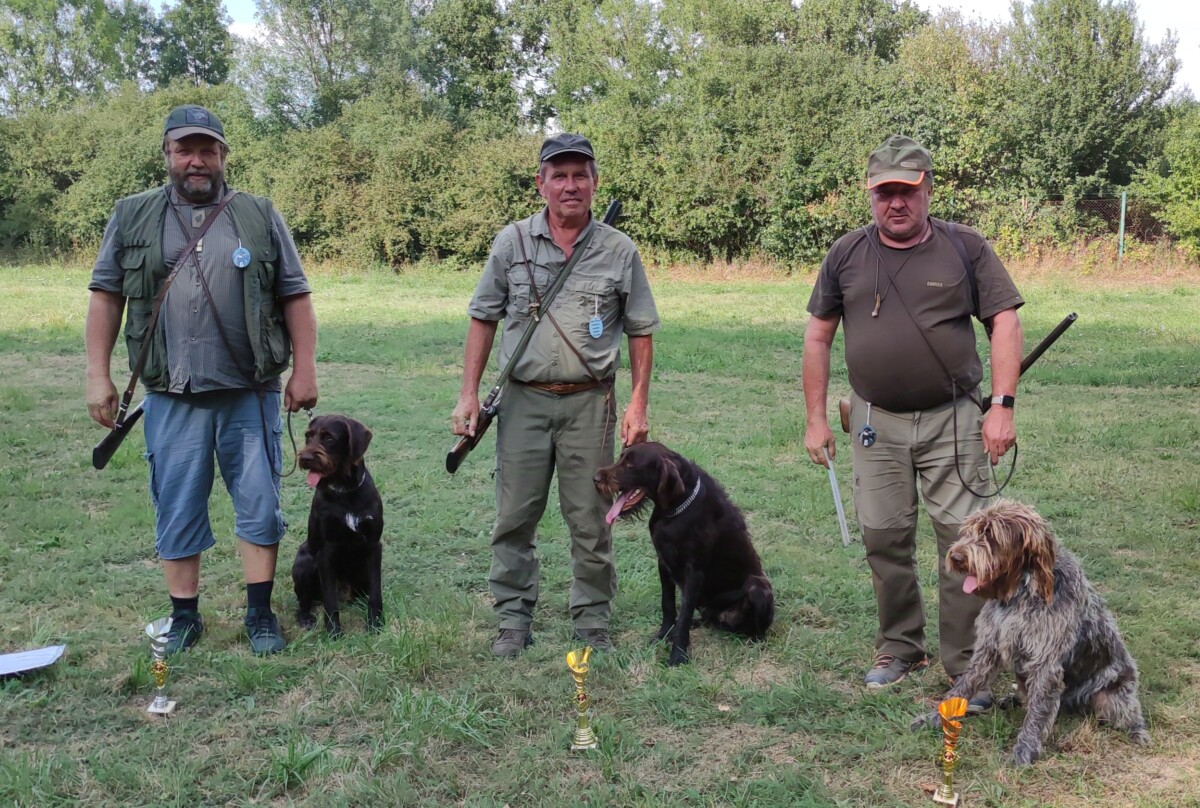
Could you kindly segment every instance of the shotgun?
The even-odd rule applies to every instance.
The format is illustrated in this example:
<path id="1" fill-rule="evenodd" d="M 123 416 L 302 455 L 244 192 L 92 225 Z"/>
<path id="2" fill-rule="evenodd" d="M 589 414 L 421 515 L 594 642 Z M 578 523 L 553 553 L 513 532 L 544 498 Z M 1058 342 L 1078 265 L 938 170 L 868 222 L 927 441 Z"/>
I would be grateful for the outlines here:
<path id="1" fill-rule="evenodd" d="M 474 436 L 464 435 L 460 437 L 446 456 L 445 466 L 447 471 L 452 474 L 456 472 L 465 457 L 477 446 L 483 435 L 490 426 L 498 410 L 500 396 L 516 359 L 522 354 L 530 339 L 538 321 L 535 319 L 525 331 L 500 379 L 491 390 L 480 407 Z M 620 201 L 614 199 L 609 205 L 602 219 L 602 223 L 610 226 L 614 225 L 621 212 L 622 205 Z"/>
<path id="2" fill-rule="evenodd" d="M 1021 361 L 1019 376 L 1023 376 L 1026 372 L 1041 356 L 1048 348 L 1052 346 L 1077 319 L 1077 313 L 1071 312 Z M 839 400 L 839 413 L 842 430 L 846 433 L 850 433 L 850 401 L 847 397 Z M 991 399 L 987 398 L 982 403 L 982 412 L 986 413 L 991 405 Z"/>
<path id="3" fill-rule="evenodd" d="M 118 422 L 106 437 L 94 447 L 92 455 L 92 464 L 96 470 L 104 469 L 123 441 L 140 418 L 143 412 L 143 402 L 139 402 L 135 408 L 128 411 L 124 418 Z"/>

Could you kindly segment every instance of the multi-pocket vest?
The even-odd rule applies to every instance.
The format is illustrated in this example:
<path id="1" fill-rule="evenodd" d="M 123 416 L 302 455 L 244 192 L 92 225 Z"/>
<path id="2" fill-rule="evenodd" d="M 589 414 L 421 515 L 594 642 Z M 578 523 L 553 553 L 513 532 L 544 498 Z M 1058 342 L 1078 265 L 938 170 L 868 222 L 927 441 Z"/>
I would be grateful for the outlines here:
<path id="1" fill-rule="evenodd" d="M 238 237 L 253 257 L 250 265 L 242 269 L 245 323 L 253 354 L 254 384 L 260 384 L 277 377 L 287 368 L 290 356 L 290 342 L 285 325 L 282 305 L 274 293 L 280 255 L 271 237 L 272 206 L 270 200 L 239 192 L 230 202 L 224 212 L 231 217 Z M 116 207 L 118 240 L 115 258 L 124 272 L 123 294 L 127 299 L 125 334 L 131 371 L 141 350 L 153 309 L 154 299 L 169 273 L 163 257 L 162 238 L 169 203 L 165 189 L 156 189 L 119 200 Z M 165 341 L 162 327 L 153 333 L 141 379 L 148 390 L 166 391 L 170 384 Z M 234 364 L 248 370 L 244 357 L 233 357 Z"/>

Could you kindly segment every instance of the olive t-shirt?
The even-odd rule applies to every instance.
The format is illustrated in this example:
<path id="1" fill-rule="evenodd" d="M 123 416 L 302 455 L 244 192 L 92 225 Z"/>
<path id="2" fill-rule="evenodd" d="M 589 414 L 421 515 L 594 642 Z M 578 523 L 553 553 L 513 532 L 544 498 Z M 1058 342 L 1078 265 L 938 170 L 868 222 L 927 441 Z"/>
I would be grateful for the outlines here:
<path id="1" fill-rule="evenodd" d="M 874 227 L 854 231 L 835 241 L 824 260 L 807 308 L 811 314 L 821 317 L 841 316 L 844 327 L 845 351 L 850 385 L 860 397 L 878 407 L 897 413 L 933 408 L 952 400 L 956 384 L 960 395 L 977 387 L 983 374 L 971 321 L 974 305 L 965 266 L 943 222 L 933 219 L 932 237 L 913 247 L 897 250 L 882 244 Z M 955 225 L 975 269 L 981 320 L 1024 303 L 1005 267 L 985 239 L 971 227 Z M 877 293 L 880 301 L 877 316 L 873 316 Z"/>

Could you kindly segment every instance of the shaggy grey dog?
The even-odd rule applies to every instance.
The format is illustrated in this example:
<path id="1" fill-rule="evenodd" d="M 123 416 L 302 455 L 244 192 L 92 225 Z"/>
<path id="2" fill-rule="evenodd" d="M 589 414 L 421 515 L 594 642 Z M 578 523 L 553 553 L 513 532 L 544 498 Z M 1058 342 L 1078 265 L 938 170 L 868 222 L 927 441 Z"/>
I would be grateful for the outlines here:
<path id="1" fill-rule="evenodd" d="M 967 518 L 961 525 L 958 540 L 948 549 L 947 564 L 951 570 L 967 575 L 962 588 L 988 600 L 976 621 L 976 645 L 968 670 L 958 678 L 946 697 L 966 697 L 989 688 L 1002 668 L 1014 671 L 1020 697 L 1027 709 L 1012 756 L 1015 765 L 1028 765 L 1040 756 L 1060 709 L 1092 713 L 1103 723 L 1127 732 L 1132 742 L 1143 745 L 1151 742 L 1137 695 L 1138 672 L 1109 611 L 1072 554 L 1059 545 L 1047 524 L 1032 508 L 1013 501 L 1001 500 Z M 938 725 L 937 711 L 919 716 L 911 726 Z"/>

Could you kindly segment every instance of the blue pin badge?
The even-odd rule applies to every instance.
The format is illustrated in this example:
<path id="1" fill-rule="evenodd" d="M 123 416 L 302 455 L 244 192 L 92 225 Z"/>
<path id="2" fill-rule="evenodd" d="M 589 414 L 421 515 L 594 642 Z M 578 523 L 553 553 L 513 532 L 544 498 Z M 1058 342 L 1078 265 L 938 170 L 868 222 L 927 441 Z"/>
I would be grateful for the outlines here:
<path id="1" fill-rule="evenodd" d="M 593 339 L 597 339 L 603 335 L 603 323 L 598 314 L 598 296 L 594 296 L 594 313 L 588 324 L 588 330 L 590 335 Z"/>
<path id="2" fill-rule="evenodd" d="M 232 254 L 232 263 L 239 268 L 245 268 L 251 263 L 251 255 L 250 251 L 242 246 L 239 239 L 239 244 Z"/>

